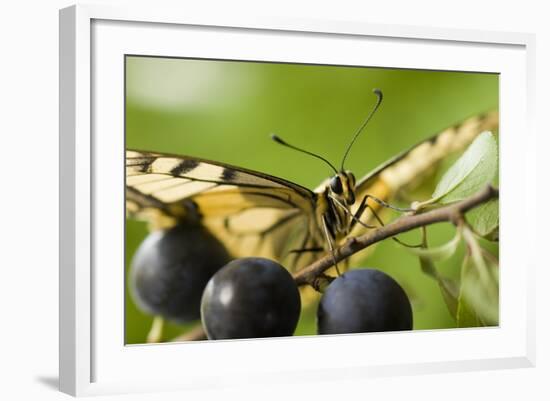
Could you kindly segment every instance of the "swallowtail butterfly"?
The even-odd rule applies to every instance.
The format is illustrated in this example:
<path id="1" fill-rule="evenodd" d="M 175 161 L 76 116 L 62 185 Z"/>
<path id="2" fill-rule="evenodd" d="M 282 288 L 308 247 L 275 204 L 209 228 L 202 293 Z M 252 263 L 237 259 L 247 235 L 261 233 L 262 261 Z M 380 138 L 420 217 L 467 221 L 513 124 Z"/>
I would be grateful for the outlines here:
<path id="1" fill-rule="evenodd" d="M 322 159 L 332 167 L 334 175 L 312 190 L 287 180 L 260 172 L 191 156 L 132 150 L 126 150 L 126 209 L 128 217 L 147 220 L 153 229 L 199 220 L 222 242 L 234 257 L 257 256 L 273 259 L 292 269 L 301 267 L 313 261 L 319 251 L 330 251 L 348 237 L 358 235 L 377 223 L 375 214 L 396 196 L 402 188 L 420 180 L 450 153 L 465 148 L 480 132 L 498 129 L 498 113 L 494 111 L 469 118 L 421 142 L 387 161 L 357 180 L 353 173 L 344 169 L 344 160 L 339 170 L 321 157 L 288 144 L 277 137 L 273 138 L 276 142 Z M 349 149 L 380 103 L 383 94 L 375 90 L 379 101 L 350 143 Z"/>

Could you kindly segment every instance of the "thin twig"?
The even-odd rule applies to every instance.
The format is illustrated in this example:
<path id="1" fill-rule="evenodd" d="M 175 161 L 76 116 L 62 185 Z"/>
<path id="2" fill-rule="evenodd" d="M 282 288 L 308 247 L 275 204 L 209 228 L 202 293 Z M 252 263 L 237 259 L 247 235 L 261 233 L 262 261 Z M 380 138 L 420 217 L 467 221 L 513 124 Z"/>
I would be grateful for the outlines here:
<path id="1" fill-rule="evenodd" d="M 491 199 L 498 198 L 499 191 L 491 186 L 488 186 L 483 189 L 469 198 L 451 205 L 428 211 L 420 214 L 406 215 L 385 226 L 369 232 L 361 236 L 349 238 L 342 246 L 338 248 L 332 253 L 301 269 L 293 275 L 298 286 L 314 283 L 314 280 L 327 269 L 334 265 L 334 261 L 339 262 L 359 251 L 367 247 L 383 240 L 416 228 L 427 226 L 432 224 L 446 221 L 454 223 L 459 222 L 464 213 L 486 202 Z"/>

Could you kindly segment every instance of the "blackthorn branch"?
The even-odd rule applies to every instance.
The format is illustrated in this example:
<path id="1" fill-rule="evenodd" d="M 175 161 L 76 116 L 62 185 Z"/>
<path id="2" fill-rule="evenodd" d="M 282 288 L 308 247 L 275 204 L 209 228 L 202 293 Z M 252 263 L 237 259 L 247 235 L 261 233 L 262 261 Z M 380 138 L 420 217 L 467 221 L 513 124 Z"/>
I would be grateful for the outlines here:
<path id="1" fill-rule="evenodd" d="M 489 185 L 470 197 L 459 202 L 443 207 L 418 214 L 408 214 L 399 218 L 391 223 L 358 237 L 349 238 L 343 245 L 335 250 L 334 256 L 330 254 L 301 269 L 293 275 L 298 286 L 302 285 L 313 284 L 316 278 L 330 267 L 334 265 L 334 261 L 339 262 L 347 258 L 365 248 L 383 240 L 411 230 L 417 228 L 422 227 L 441 222 L 450 222 L 455 224 L 462 219 L 464 213 L 481 205 L 489 200 L 498 198 L 499 194 L 499 190 Z"/>

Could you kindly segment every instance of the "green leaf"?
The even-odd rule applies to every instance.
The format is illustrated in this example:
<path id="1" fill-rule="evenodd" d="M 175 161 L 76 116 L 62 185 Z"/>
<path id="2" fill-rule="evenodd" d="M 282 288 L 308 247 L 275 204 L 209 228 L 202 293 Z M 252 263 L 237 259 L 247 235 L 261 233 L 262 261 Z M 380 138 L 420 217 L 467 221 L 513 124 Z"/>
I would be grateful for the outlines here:
<path id="1" fill-rule="evenodd" d="M 456 316 L 457 326 L 461 328 L 468 327 L 477 327 L 481 326 L 481 321 L 468 301 L 465 289 L 467 280 L 469 282 L 468 278 L 472 273 L 471 258 L 467 255 L 463 262 L 461 273 L 461 282 L 457 304 Z"/>
<path id="2" fill-rule="evenodd" d="M 431 259 L 424 256 L 419 256 L 419 260 L 421 267 L 422 272 L 431 277 L 435 279 L 439 278 L 438 277 L 438 273 L 432 260 Z"/>
<path id="3" fill-rule="evenodd" d="M 439 287 L 444 301 L 452 317 L 456 317 L 457 311 L 458 285 L 454 281 L 441 276 L 437 270 L 432 260 L 421 256 L 419 258 L 421 266 L 423 272 L 437 281 Z"/>
<path id="4" fill-rule="evenodd" d="M 478 272 L 467 277 L 461 286 L 463 296 L 473 308 L 483 326 L 491 326 L 498 325 L 499 321 L 499 302 L 498 265 L 492 263 L 490 259 L 485 259 L 484 266 L 477 266 L 477 268 L 481 267 L 486 269 L 486 277 Z"/>
<path id="5" fill-rule="evenodd" d="M 456 282 L 452 280 L 438 276 L 438 283 L 445 303 L 448 309 L 451 314 L 451 316 L 455 317 L 457 313 L 458 303 L 458 286 Z"/>
<path id="6" fill-rule="evenodd" d="M 499 203 L 497 199 L 494 199 L 468 212 L 466 216 L 469 223 L 476 233 L 488 239 L 493 240 L 498 237 L 499 219 Z"/>
<path id="7" fill-rule="evenodd" d="M 431 203 L 438 202 L 442 204 L 446 204 L 464 199 L 478 191 L 493 180 L 498 170 L 498 150 L 496 141 L 494 137 L 490 132 L 487 131 L 480 134 L 464 153 L 444 175 L 438 184 L 434 192 L 430 201 L 423 203 Z"/>
<path id="8" fill-rule="evenodd" d="M 468 246 L 470 254 L 465 259 L 462 267 L 460 288 L 458 300 L 457 319 L 458 327 L 489 326 L 498 324 L 499 320 L 499 280 L 498 261 L 480 246 L 472 231 L 466 225 L 462 230 L 462 234 Z"/>
<path id="9" fill-rule="evenodd" d="M 419 257 L 421 268 L 424 273 L 436 280 L 439 286 L 442 296 L 451 316 L 456 317 L 457 311 L 458 285 L 454 281 L 441 276 L 435 266 L 434 259 L 426 255 L 421 253 L 425 251 L 432 251 L 434 248 L 427 249 L 427 233 L 424 227 L 423 232 L 423 237 L 422 241 L 423 247 L 418 249 L 413 249 L 416 251 L 422 251 L 417 253 Z M 453 240 L 442 246 L 445 247 L 456 242 L 453 252 L 455 251 L 460 239 L 460 234 L 458 231 Z"/>
<path id="10" fill-rule="evenodd" d="M 466 301 L 464 297 L 459 297 L 458 301 L 457 312 L 457 318 L 456 316 L 457 323 L 457 327 L 461 328 L 474 327 L 478 327 L 483 326 L 479 318 L 475 313 L 471 307 Z"/>

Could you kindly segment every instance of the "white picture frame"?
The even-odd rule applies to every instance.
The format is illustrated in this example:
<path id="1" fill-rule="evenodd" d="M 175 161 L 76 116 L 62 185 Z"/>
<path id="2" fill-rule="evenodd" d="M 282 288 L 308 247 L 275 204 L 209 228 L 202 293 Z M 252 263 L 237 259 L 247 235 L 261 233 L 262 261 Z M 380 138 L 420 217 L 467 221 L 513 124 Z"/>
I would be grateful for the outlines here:
<path id="1" fill-rule="evenodd" d="M 323 380 L 372 376 L 533 366 L 535 355 L 534 330 L 534 252 L 521 252 L 532 247 L 527 238 L 521 238 L 518 227 L 535 220 L 536 211 L 526 195 L 534 177 L 530 155 L 534 153 L 535 136 L 531 128 L 534 79 L 534 36 L 529 34 L 379 25 L 356 22 L 279 19 L 238 20 L 166 10 L 78 5 L 60 11 L 60 390 L 73 395 L 86 395 L 209 388 L 258 382 Z M 323 48 L 334 37 L 355 42 L 371 41 L 381 66 L 497 72 L 501 74 L 501 244 L 514 243 L 514 247 L 501 246 L 501 324 L 498 328 L 343 336 L 317 338 L 226 341 L 196 344 L 125 346 L 121 340 L 124 330 L 118 294 L 122 295 L 122 229 L 104 230 L 125 213 L 119 206 L 111 207 L 105 194 L 112 188 L 116 197 L 123 194 L 122 148 L 123 144 L 121 89 L 123 72 L 119 69 L 124 53 L 188 56 L 190 49 L 179 46 L 190 35 L 201 45 L 192 49 L 193 56 L 209 54 L 223 35 L 224 45 L 216 55 L 221 58 L 245 59 L 254 51 L 254 59 L 271 59 L 276 51 L 279 59 L 325 62 L 339 58 L 339 62 L 361 65 L 362 60 L 348 50 L 300 55 L 300 41 L 310 42 L 323 41 Z M 254 42 L 257 34 L 270 46 L 242 46 L 239 40 Z M 401 51 L 376 50 L 376 40 L 384 42 L 384 47 L 397 46 Z M 183 371 L 177 362 L 183 359 L 193 362 Z M 411 46 L 423 56 L 410 57 L 408 50 Z M 296 356 L 291 365 L 285 357 L 290 353 Z M 382 352 L 391 340 L 392 353 Z M 295 48 L 287 44 L 290 37 L 297 44 Z M 458 64 L 458 54 L 465 54 L 465 59 Z M 321 48 L 321 42 L 311 49 Z"/>

